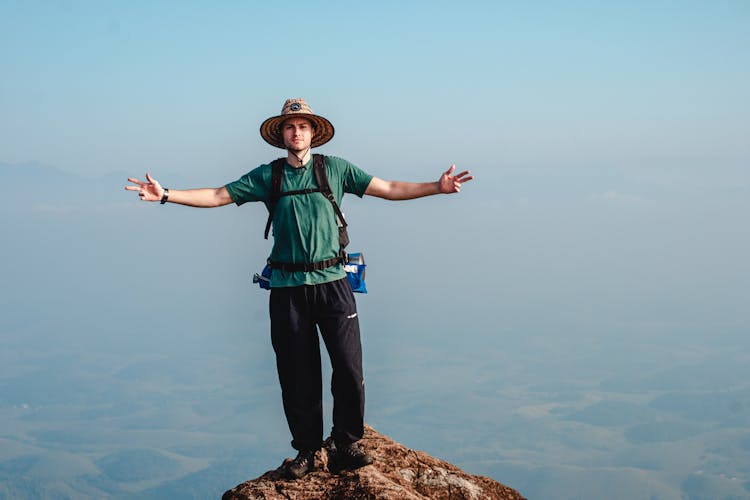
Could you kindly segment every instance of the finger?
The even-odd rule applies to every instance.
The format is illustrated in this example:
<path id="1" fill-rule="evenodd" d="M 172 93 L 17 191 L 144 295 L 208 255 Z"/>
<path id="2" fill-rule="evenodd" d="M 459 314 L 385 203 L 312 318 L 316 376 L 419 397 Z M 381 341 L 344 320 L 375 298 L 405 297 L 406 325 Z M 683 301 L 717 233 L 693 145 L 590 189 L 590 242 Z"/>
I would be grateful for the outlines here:
<path id="1" fill-rule="evenodd" d="M 461 178 L 470 174 L 470 171 L 466 170 L 455 175 L 455 177 L 460 178 Z"/>
<path id="2" fill-rule="evenodd" d="M 151 177 L 150 173 L 147 172 L 146 174 L 146 178 L 148 182 L 148 183 L 153 184 L 155 183 L 154 179 Z"/>
<path id="3" fill-rule="evenodd" d="M 469 175 L 469 176 L 462 178 L 459 179 L 459 182 L 467 182 L 473 180 L 474 178 L 473 176 Z"/>
<path id="4" fill-rule="evenodd" d="M 135 178 L 129 177 L 127 180 L 132 183 L 138 184 L 140 186 L 144 185 L 145 183 L 142 182 Z"/>
<path id="5" fill-rule="evenodd" d="M 455 168 L 455 164 L 453 165 L 451 165 L 449 169 L 446 171 L 444 175 L 448 175 L 449 176 L 454 172 Z"/>
<path id="6" fill-rule="evenodd" d="M 141 188 L 138 186 L 125 186 L 125 189 L 128 190 L 135 191 L 139 191 Z"/>

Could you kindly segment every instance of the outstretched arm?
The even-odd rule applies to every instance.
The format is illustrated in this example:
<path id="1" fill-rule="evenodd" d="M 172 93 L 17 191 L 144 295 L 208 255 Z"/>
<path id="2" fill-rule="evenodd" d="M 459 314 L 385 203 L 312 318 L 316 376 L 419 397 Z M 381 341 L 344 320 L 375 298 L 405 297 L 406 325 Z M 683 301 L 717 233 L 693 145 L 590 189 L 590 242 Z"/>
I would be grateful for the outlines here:
<path id="1" fill-rule="evenodd" d="M 418 183 L 398 181 L 387 181 L 373 177 L 365 192 L 365 194 L 390 200 L 405 200 L 418 198 L 431 195 L 456 193 L 460 192 L 462 184 L 473 179 L 469 171 L 464 171 L 458 174 L 454 175 L 455 165 L 452 165 L 436 182 Z"/>
<path id="2" fill-rule="evenodd" d="M 222 186 L 218 188 L 206 188 L 186 190 L 180 190 L 170 189 L 167 202 L 180 204 L 188 206 L 206 208 L 223 206 L 233 202 L 226 188 Z M 142 182 L 135 178 L 127 178 L 133 185 L 125 186 L 125 189 L 131 191 L 138 191 L 139 196 L 142 201 L 161 201 L 165 191 L 158 181 L 154 180 L 147 172 L 146 177 L 146 182 Z"/>

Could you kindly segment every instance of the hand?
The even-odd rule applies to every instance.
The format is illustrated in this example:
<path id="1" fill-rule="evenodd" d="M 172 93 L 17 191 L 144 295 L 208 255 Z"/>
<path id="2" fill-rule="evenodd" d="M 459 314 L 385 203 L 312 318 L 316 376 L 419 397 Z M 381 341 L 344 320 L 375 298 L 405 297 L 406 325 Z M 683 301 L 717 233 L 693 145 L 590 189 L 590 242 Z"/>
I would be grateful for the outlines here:
<path id="1" fill-rule="evenodd" d="M 444 173 L 443 173 L 438 182 L 440 191 L 441 193 L 446 194 L 456 193 L 460 192 L 462 184 L 473 179 L 468 170 L 455 175 L 452 174 L 455 170 L 455 165 L 453 165 Z"/>
<path id="2" fill-rule="evenodd" d="M 159 184 L 159 182 L 152 178 L 149 173 L 146 173 L 146 178 L 147 182 L 142 182 L 134 178 L 128 178 L 128 181 L 136 185 L 133 186 L 129 185 L 125 187 L 126 190 L 133 191 L 138 191 L 140 199 L 143 201 L 161 201 L 165 189 Z"/>

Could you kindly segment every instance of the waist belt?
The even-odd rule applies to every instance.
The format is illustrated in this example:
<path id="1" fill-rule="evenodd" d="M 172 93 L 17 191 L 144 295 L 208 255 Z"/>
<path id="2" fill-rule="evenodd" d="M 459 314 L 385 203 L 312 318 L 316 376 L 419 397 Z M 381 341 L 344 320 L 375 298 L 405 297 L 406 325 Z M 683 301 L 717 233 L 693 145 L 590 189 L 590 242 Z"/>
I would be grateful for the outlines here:
<path id="1" fill-rule="evenodd" d="M 311 272 L 326 269 L 335 265 L 345 263 L 346 257 L 344 256 L 339 256 L 319 262 L 311 263 L 291 263 L 273 262 L 268 259 L 268 266 L 273 269 L 279 269 L 285 272 Z"/>

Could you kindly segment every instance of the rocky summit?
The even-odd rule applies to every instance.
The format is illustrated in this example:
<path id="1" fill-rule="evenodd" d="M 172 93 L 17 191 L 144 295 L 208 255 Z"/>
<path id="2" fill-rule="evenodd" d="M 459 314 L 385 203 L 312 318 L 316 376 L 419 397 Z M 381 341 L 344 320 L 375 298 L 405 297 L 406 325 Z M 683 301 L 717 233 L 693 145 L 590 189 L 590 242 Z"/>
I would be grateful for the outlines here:
<path id="1" fill-rule="evenodd" d="M 224 493 L 222 500 L 278 499 L 293 500 L 318 499 L 396 499 L 405 500 L 430 499 L 525 500 L 519 492 L 487 477 L 468 474 L 452 464 L 435 458 L 423 452 L 410 449 L 366 426 L 362 445 L 375 459 L 375 463 L 353 471 L 329 471 L 328 448 L 324 446 L 316 455 L 316 469 L 304 477 L 295 481 L 287 480 L 281 471 L 283 464 L 278 469 L 267 472 L 260 477 L 243 483 Z"/>

